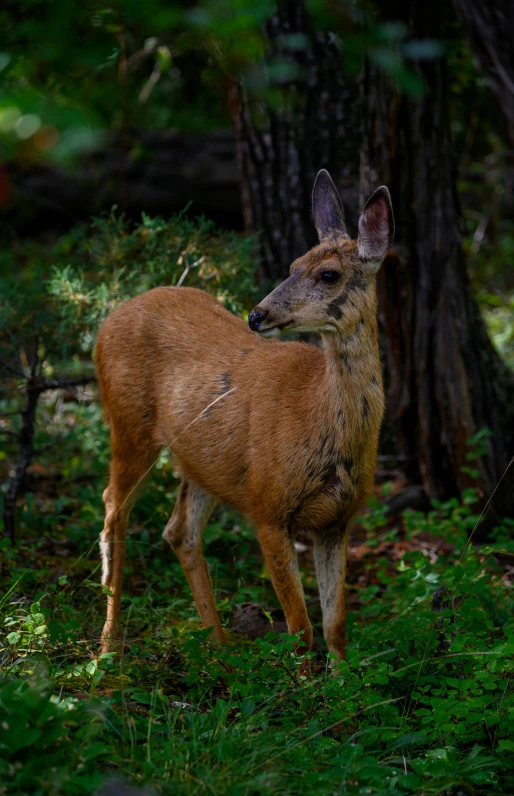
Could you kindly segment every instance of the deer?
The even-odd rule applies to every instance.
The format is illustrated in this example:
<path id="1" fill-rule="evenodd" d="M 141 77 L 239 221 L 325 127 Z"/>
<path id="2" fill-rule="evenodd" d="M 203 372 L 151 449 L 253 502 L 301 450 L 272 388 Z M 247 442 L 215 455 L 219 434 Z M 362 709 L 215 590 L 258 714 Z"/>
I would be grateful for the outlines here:
<path id="1" fill-rule="evenodd" d="M 389 189 L 380 186 L 367 201 L 358 222 L 358 238 L 352 241 L 346 231 L 343 205 L 329 173 L 322 168 L 315 179 L 311 210 L 320 243 L 292 263 L 289 276 L 253 309 L 246 324 L 205 291 L 187 287 L 157 287 L 135 297 L 111 312 L 98 333 L 95 356 L 98 379 L 111 439 L 110 481 L 104 492 L 105 524 L 101 534 L 102 582 L 107 592 L 107 613 L 101 640 L 102 652 L 121 648 L 120 605 L 126 534 L 130 512 L 163 448 L 171 449 L 182 477 L 174 509 L 163 533 L 182 565 L 203 625 L 220 645 L 227 640 L 217 612 L 208 565 L 202 555 L 202 533 L 216 504 L 223 503 L 241 512 L 253 523 L 275 592 L 283 609 L 289 634 L 299 634 L 299 647 L 310 651 L 313 640 L 294 544 L 299 532 L 307 532 L 312 538 L 325 642 L 335 660 L 344 659 L 346 630 L 345 593 L 348 524 L 373 488 L 379 434 L 385 404 L 378 344 L 376 274 L 391 245 L 395 231 Z M 322 346 L 277 338 L 284 330 L 320 333 Z"/>

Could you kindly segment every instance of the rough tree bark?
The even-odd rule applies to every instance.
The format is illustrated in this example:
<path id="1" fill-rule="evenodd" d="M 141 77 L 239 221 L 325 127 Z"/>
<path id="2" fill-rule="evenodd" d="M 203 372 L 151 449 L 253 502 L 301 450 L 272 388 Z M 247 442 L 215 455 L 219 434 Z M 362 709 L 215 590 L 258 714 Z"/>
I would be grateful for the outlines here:
<path id="1" fill-rule="evenodd" d="M 479 67 L 496 95 L 509 125 L 509 134 L 512 146 L 514 146 L 514 3 L 510 0 L 457 0 L 453 0 L 456 11 Z"/>
<path id="2" fill-rule="evenodd" d="M 484 497 L 489 497 L 514 451 L 513 379 L 489 341 L 480 313 L 471 291 L 459 231 L 459 209 L 452 152 L 449 114 L 449 79 L 445 57 L 412 64 L 425 80 L 426 95 L 416 100 L 400 94 L 377 66 L 368 61 L 361 83 L 362 142 L 361 149 L 361 199 L 382 182 L 389 185 L 396 219 L 396 251 L 383 265 L 379 279 L 380 307 L 389 371 L 388 413 L 410 463 L 411 480 L 420 480 L 430 497 L 446 498 L 460 493 L 475 480 L 461 470 L 467 465 L 468 439 L 485 426 L 493 432 L 479 466 L 479 485 Z M 382 18 L 406 23 L 411 39 L 441 39 L 448 35 L 451 21 L 444 0 L 421 4 L 413 0 L 389 0 L 381 5 Z M 501 513 L 513 512 L 514 492 L 510 478 L 494 503 Z"/>
<path id="3" fill-rule="evenodd" d="M 282 98 L 279 109 L 251 102 L 243 87 L 237 87 L 235 124 L 243 197 L 243 212 L 247 229 L 259 233 L 262 277 L 274 281 L 286 277 L 292 261 L 315 243 L 316 237 L 311 218 L 311 194 L 315 176 L 320 168 L 327 167 L 335 181 L 349 209 L 356 205 L 356 187 L 358 168 L 358 128 L 356 112 L 357 84 L 343 75 L 340 65 L 341 55 L 337 37 L 325 32 L 313 32 L 302 0 L 278 0 L 276 12 L 266 24 L 266 34 L 269 45 L 268 59 L 270 64 L 278 58 L 291 64 L 296 71 L 294 77 L 281 84 Z"/>

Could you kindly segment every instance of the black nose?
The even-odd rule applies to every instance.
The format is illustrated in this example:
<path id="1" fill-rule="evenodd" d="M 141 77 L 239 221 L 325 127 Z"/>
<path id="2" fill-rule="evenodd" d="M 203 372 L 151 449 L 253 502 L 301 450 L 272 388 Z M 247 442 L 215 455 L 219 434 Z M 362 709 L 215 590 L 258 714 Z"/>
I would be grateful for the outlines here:
<path id="1" fill-rule="evenodd" d="M 268 311 L 263 311 L 255 309 L 249 314 L 248 322 L 250 329 L 254 331 L 258 331 L 261 323 L 268 315 Z"/>

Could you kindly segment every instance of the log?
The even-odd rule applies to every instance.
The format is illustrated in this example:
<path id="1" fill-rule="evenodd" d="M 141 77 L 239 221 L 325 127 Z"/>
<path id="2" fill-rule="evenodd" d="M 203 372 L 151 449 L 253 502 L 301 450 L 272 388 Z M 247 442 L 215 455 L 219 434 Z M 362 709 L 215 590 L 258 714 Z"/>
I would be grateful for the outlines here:
<path id="1" fill-rule="evenodd" d="M 194 134 L 141 130 L 134 130 L 122 135 L 118 133 L 105 134 L 95 149 L 83 155 L 73 168 L 51 164 L 8 162 L 5 174 L 8 184 L 0 221 L 4 234 L 15 228 L 17 234 L 34 237 L 49 230 L 60 232 L 90 217 L 110 210 L 113 205 L 130 217 L 140 218 L 141 212 L 167 217 L 183 210 L 189 204 L 188 214 L 205 215 L 224 227 L 240 230 L 243 225 L 234 136 L 232 130 L 221 130 L 206 134 Z"/>

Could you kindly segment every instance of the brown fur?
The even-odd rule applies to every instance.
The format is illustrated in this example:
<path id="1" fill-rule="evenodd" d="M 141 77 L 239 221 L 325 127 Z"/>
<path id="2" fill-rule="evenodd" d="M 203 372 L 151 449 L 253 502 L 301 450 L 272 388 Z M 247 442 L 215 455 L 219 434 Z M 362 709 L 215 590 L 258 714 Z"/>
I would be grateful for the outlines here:
<path id="1" fill-rule="evenodd" d="M 201 550 L 201 532 L 217 500 L 241 511 L 254 522 L 277 594 L 282 604 L 290 632 L 302 632 L 305 645 L 310 648 L 312 637 L 294 551 L 294 536 L 300 531 L 309 531 L 315 539 L 315 558 L 324 617 L 324 632 L 330 651 L 344 657 L 344 581 L 346 561 L 346 525 L 372 488 L 378 439 L 383 410 L 383 394 L 377 337 L 375 271 L 360 258 L 357 243 L 342 237 L 325 241 L 292 264 L 290 276 L 256 308 L 267 313 L 264 331 L 282 326 L 321 331 L 323 350 L 303 343 L 262 339 L 209 295 L 191 288 L 160 287 L 138 296 L 113 312 L 100 329 L 96 350 L 96 364 L 103 400 L 110 419 L 112 447 L 111 478 L 106 494 L 106 524 L 101 538 L 104 561 L 104 582 L 111 592 L 103 635 L 104 650 L 119 639 L 119 610 L 126 527 L 139 484 L 164 446 L 175 452 L 184 479 L 173 515 L 165 531 L 184 568 L 205 627 L 213 627 L 217 639 L 223 640 L 208 572 Z M 329 269 L 341 274 L 335 285 L 321 283 L 320 274 Z"/>

